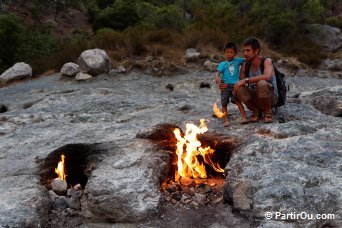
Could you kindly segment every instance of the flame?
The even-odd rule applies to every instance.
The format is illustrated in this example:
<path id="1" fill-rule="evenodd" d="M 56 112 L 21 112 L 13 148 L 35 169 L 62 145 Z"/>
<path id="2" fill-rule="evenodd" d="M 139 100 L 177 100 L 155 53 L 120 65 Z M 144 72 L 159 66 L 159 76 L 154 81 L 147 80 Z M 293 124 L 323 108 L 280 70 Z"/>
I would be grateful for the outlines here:
<path id="1" fill-rule="evenodd" d="M 205 165 L 197 159 L 197 155 L 201 155 L 205 163 L 209 164 L 216 172 L 223 172 L 224 170 L 220 168 L 219 164 L 214 164 L 211 159 L 214 152 L 209 146 L 205 148 L 201 147 L 201 142 L 197 138 L 197 134 L 201 134 L 205 133 L 208 129 L 204 119 L 201 119 L 199 128 L 195 125 L 190 123 L 186 124 L 186 129 L 184 137 L 181 136 L 180 129 L 177 128 L 173 131 L 177 140 L 176 147 L 177 145 L 176 153 L 178 157 L 177 164 L 178 169 L 175 177 L 179 176 L 184 177 L 191 178 L 207 178 L 206 170 L 205 169 Z M 185 151 L 183 150 L 185 146 Z"/>
<path id="2" fill-rule="evenodd" d="M 222 118 L 225 114 L 226 113 L 222 113 L 220 109 L 219 109 L 217 105 L 217 100 L 213 105 L 213 110 L 217 118 Z"/>
<path id="3" fill-rule="evenodd" d="M 65 181 L 66 179 L 65 168 L 64 159 L 65 161 L 65 156 L 63 155 L 61 155 L 61 160 L 58 164 L 57 168 L 55 168 L 55 172 L 58 176 L 58 178 Z"/>

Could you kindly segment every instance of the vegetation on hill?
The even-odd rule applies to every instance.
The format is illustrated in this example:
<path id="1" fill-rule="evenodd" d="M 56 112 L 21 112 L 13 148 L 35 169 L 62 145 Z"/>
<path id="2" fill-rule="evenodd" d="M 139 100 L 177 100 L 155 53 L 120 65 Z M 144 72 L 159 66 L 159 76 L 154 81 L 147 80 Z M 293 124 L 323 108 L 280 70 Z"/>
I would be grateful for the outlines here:
<path id="1" fill-rule="evenodd" d="M 286 55 L 297 56 L 299 60 L 313 66 L 317 65 L 323 56 L 319 48 L 308 40 L 302 32 L 303 25 L 310 23 L 327 24 L 342 28 L 342 20 L 339 12 L 341 5 L 338 0 L 218 0 L 214 1 L 206 0 L 133 0 L 129 1 L 119 0 L 48 0 L 44 1 L 36 0 L 22 0 L 10 1 L 2 0 L 0 4 L 0 73 L 18 61 L 24 61 L 32 65 L 35 72 L 39 73 L 52 68 L 57 69 L 64 63 L 68 61 L 74 61 L 85 48 L 98 47 L 105 49 L 114 60 L 121 60 L 131 56 L 148 54 L 161 55 L 166 47 L 171 48 L 179 47 L 184 48 L 192 47 L 211 46 L 219 51 L 226 41 L 233 41 L 239 44 L 247 37 L 256 36 L 266 41 L 271 48 Z M 86 11 L 93 34 L 77 33 L 72 36 L 62 40 L 52 36 L 42 21 L 43 16 L 49 13 L 59 15 L 75 8 Z M 24 9 L 35 22 L 29 25 L 6 9 L 13 9 L 13 6 Z"/>

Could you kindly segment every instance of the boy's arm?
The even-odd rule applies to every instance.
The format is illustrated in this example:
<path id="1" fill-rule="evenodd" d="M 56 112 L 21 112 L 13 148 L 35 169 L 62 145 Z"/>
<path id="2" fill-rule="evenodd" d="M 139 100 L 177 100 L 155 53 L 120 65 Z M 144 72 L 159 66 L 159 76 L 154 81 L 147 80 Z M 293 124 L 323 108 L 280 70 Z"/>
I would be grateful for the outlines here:
<path id="1" fill-rule="evenodd" d="M 233 94 L 235 94 L 240 86 L 244 86 L 245 82 L 244 78 L 245 79 L 246 78 L 245 71 L 246 62 L 243 62 L 240 69 L 240 80 L 236 83 L 234 87 Z"/>
<path id="2" fill-rule="evenodd" d="M 216 71 L 215 83 L 216 82 L 218 85 L 221 81 L 221 73 L 218 71 Z"/>

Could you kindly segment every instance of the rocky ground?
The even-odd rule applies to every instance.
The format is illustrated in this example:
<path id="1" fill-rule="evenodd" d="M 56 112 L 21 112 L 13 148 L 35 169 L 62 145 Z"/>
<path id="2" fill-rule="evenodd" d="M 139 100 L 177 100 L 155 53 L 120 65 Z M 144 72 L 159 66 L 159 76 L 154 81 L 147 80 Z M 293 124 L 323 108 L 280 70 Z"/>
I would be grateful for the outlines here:
<path id="1" fill-rule="evenodd" d="M 43 226 L 124 227 L 272 227 L 340 226 L 340 220 L 306 220 L 296 219 L 280 220 L 264 218 L 265 212 L 282 212 L 333 213 L 341 219 L 341 134 L 341 93 L 342 86 L 339 76 L 306 77 L 305 72 L 298 77 L 291 77 L 287 79 L 291 88 L 287 105 L 279 110 L 278 120 L 271 124 L 259 123 L 240 125 L 237 107 L 229 107 L 232 126 L 224 128 L 220 120 L 212 117 L 212 104 L 220 97 L 211 73 L 196 71 L 186 74 L 166 77 L 160 76 L 156 77 L 137 72 L 122 74 L 99 75 L 87 81 L 79 82 L 56 74 L 0 88 L 0 101 L 8 110 L 0 115 L 0 226 Z M 160 124 L 172 124 L 184 129 L 185 123 L 190 121 L 198 124 L 201 118 L 208 119 L 209 135 L 220 135 L 220 140 L 232 140 L 231 159 L 225 169 L 225 179 L 222 189 L 223 201 L 196 207 L 178 202 L 166 200 L 160 186 L 168 171 L 172 151 L 165 144 L 170 138 L 167 134 L 155 138 L 153 134 Z M 88 178 L 81 200 L 81 211 L 63 211 L 64 217 L 55 210 L 48 193 L 47 178 L 54 178 L 48 174 L 57 163 L 61 153 L 66 153 L 66 158 L 74 153 L 81 157 L 87 155 L 84 170 Z"/>

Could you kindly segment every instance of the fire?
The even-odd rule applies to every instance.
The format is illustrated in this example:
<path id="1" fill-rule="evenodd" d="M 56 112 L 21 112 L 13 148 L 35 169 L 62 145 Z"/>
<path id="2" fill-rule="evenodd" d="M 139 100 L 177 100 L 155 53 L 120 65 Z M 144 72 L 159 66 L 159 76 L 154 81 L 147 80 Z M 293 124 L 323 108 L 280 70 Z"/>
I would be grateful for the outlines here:
<path id="1" fill-rule="evenodd" d="M 225 114 L 226 113 L 222 113 L 220 109 L 218 108 L 217 103 L 216 101 L 213 105 L 213 110 L 215 114 L 217 117 L 218 118 L 222 118 Z"/>
<path id="2" fill-rule="evenodd" d="M 206 170 L 205 169 L 205 165 L 197 159 L 197 155 L 202 156 L 205 163 L 209 164 L 216 172 L 223 172 L 224 170 L 220 168 L 219 164 L 214 164 L 211 159 L 214 152 L 209 146 L 205 148 L 201 147 L 201 142 L 197 138 L 197 134 L 201 134 L 205 133 L 208 129 L 204 119 L 201 119 L 199 128 L 195 125 L 190 123 L 186 124 L 186 129 L 184 137 L 181 136 L 180 129 L 177 128 L 173 131 L 177 140 L 177 145 L 176 153 L 178 157 L 177 164 L 178 169 L 175 176 L 180 175 L 181 177 L 194 178 L 207 178 Z"/>
<path id="3" fill-rule="evenodd" d="M 64 159 L 65 161 L 65 156 L 63 155 L 61 155 L 61 160 L 58 164 L 57 168 L 55 168 L 55 172 L 58 176 L 58 178 L 65 181 L 66 179 L 65 168 Z"/>

